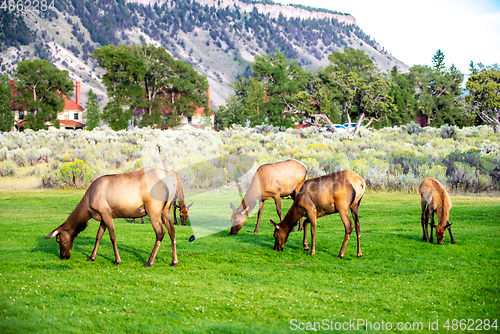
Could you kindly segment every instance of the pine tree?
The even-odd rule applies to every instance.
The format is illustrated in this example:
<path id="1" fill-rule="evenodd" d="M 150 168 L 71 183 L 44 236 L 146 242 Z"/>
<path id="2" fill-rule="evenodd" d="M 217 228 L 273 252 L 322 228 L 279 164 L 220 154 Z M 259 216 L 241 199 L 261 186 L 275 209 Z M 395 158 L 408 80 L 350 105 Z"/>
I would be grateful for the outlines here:
<path id="1" fill-rule="evenodd" d="M 444 54 L 439 48 L 438 50 L 435 54 L 432 59 L 432 61 L 434 65 L 434 69 L 439 70 L 437 71 L 442 72 L 445 70 L 446 66 L 444 60 Z"/>
<path id="2" fill-rule="evenodd" d="M 96 94 L 94 94 L 92 90 L 89 90 L 88 95 L 88 100 L 86 104 L 86 128 L 91 131 L 92 130 L 97 127 L 98 127 L 101 119 L 101 111 L 98 104 Z"/>

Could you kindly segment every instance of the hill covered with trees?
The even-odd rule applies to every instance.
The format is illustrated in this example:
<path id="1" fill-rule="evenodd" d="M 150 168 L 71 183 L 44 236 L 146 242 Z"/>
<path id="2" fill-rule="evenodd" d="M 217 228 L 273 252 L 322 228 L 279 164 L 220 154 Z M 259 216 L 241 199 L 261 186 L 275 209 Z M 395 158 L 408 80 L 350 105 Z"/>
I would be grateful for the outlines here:
<path id="1" fill-rule="evenodd" d="M 91 88 L 102 100 L 106 99 L 105 90 L 101 82 L 103 72 L 91 56 L 95 49 L 107 45 L 151 43 L 157 46 L 162 46 L 175 58 L 191 64 L 199 73 L 208 76 L 213 106 L 223 105 L 231 90 L 230 84 L 242 77 L 248 78 L 252 74 L 251 65 L 257 55 L 281 52 L 304 68 L 313 70 L 328 65 L 328 55 L 348 47 L 359 49 L 368 54 L 378 69 L 387 73 L 394 65 L 404 72 L 408 70 L 407 66 L 395 59 L 357 26 L 352 16 L 303 6 L 282 6 L 269 1 L 229 1 L 194 0 L 136 1 L 105 0 L 91 1 L 61 0 L 54 3 L 54 7 L 42 12 L 18 12 L 0 11 L 0 21 L 5 23 L 2 32 L 6 37 L 0 46 L 2 60 L 1 73 L 13 73 L 17 62 L 37 57 L 51 61 L 57 68 L 66 69 L 82 82 L 84 92 Z"/>

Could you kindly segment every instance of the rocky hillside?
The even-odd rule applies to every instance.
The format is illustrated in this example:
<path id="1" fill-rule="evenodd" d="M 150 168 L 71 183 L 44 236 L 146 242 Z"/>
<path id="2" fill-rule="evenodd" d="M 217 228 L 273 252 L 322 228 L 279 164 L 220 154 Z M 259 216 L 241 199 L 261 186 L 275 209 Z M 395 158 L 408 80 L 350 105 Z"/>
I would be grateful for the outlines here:
<path id="1" fill-rule="evenodd" d="M 313 70 L 329 64 L 327 57 L 330 53 L 349 47 L 360 49 L 369 55 L 381 71 L 387 72 L 395 65 L 405 72 L 409 67 L 393 57 L 357 26 L 354 17 L 346 14 L 300 6 L 284 6 L 275 4 L 271 1 L 194 0 L 131 0 L 127 1 L 113 0 L 81 1 L 75 0 L 59 0 L 54 8 L 44 12 L 8 13 L 0 10 L 0 19 L 5 39 L 0 45 L 1 73 L 11 73 L 20 60 L 38 58 L 48 59 L 60 69 L 67 69 L 73 79 L 82 81 L 82 101 L 86 102 L 86 93 L 91 87 L 105 104 L 106 96 L 101 80 L 103 73 L 91 56 L 92 52 L 101 45 L 111 44 L 150 43 L 163 46 L 176 58 L 192 64 L 197 71 L 207 76 L 211 87 L 211 102 L 213 107 L 223 104 L 231 89 L 230 84 L 239 77 L 251 74 L 250 65 L 256 55 L 281 51 L 304 67 Z M 10 14 L 16 20 L 5 17 Z"/>

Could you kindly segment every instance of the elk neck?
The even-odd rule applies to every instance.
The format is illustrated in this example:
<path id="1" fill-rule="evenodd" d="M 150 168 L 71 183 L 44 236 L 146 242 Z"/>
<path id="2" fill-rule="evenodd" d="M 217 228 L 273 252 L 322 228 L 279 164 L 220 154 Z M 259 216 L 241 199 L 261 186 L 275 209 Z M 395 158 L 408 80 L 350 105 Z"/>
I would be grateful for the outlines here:
<path id="1" fill-rule="evenodd" d="M 85 195 L 77 206 L 67 219 L 61 226 L 60 229 L 68 231 L 74 238 L 87 227 L 88 221 L 91 217 L 89 210 L 88 196 L 86 193 Z"/>

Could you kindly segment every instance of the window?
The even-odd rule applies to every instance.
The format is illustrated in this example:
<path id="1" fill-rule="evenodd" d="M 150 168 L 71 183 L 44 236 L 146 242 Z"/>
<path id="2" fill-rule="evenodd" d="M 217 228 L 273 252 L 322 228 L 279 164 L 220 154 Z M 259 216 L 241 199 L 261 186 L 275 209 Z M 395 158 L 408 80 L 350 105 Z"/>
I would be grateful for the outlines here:
<path id="1" fill-rule="evenodd" d="M 188 123 L 190 123 L 191 125 L 192 121 L 192 117 L 190 116 L 188 116 L 187 119 L 188 119 Z"/>
<path id="2" fill-rule="evenodd" d="M 69 113 L 67 110 L 64 114 L 64 120 L 69 120 Z"/>
<path id="3" fill-rule="evenodd" d="M 78 120 L 79 118 L 79 114 L 80 113 L 76 112 L 74 114 L 74 120 Z"/>
<path id="4" fill-rule="evenodd" d="M 20 110 L 22 111 L 19 111 L 19 120 L 23 120 L 24 118 L 24 111 Z"/>

